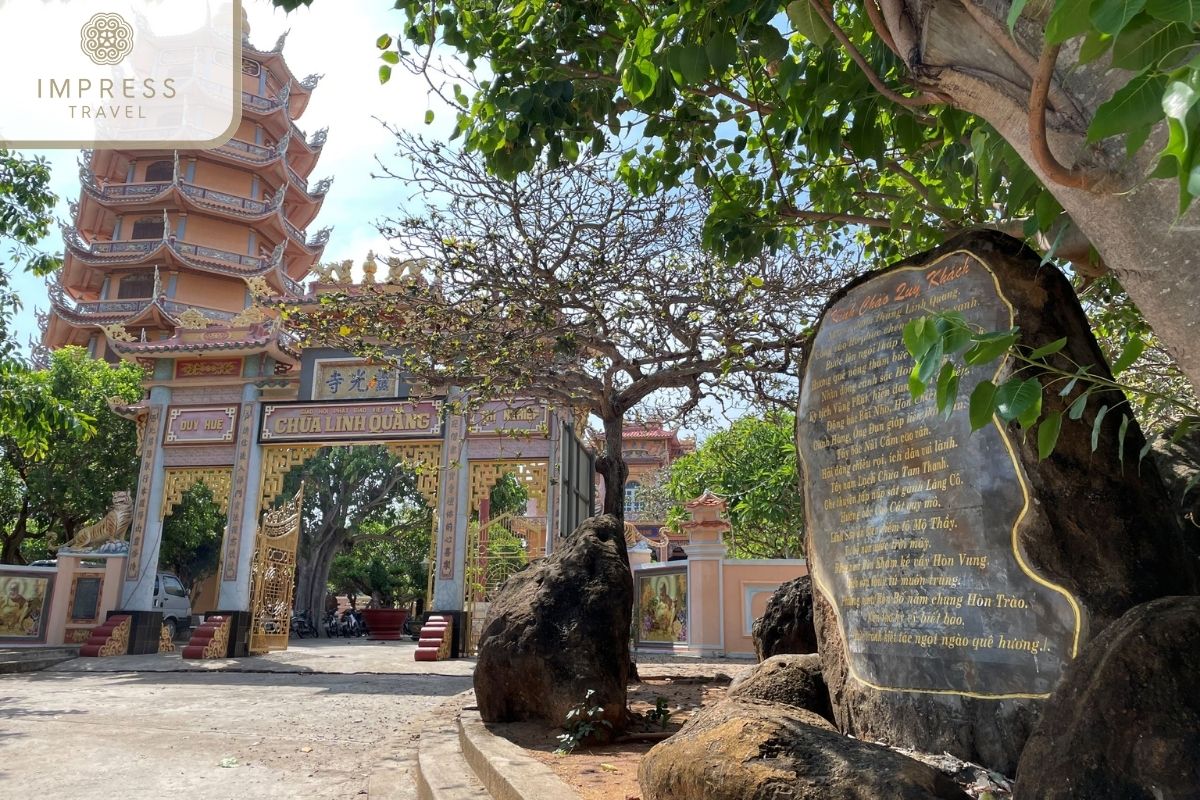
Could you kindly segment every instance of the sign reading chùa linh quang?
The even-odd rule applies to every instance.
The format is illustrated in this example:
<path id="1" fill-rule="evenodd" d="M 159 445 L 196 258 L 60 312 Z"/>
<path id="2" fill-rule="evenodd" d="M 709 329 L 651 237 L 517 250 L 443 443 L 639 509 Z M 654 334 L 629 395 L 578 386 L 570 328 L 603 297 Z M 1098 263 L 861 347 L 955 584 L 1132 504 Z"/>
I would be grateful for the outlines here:
<path id="1" fill-rule="evenodd" d="M 1017 533 L 1029 506 L 1029 492 L 1007 434 L 997 420 L 972 434 L 962 398 L 947 420 L 938 413 L 932 391 L 914 402 L 906 382 L 913 363 L 902 342 L 905 323 L 934 311 L 958 310 L 971 325 L 987 330 L 1009 329 L 1014 311 L 985 262 L 960 250 L 930 265 L 895 269 L 854 286 L 827 310 L 816 334 L 802 388 L 797 439 L 805 470 L 812 574 L 818 588 L 836 610 L 853 678 L 879 689 L 952 693 L 984 697 L 1048 695 L 1077 649 L 1081 622 L 1074 598 L 1029 568 L 1021 552 Z M 978 368 L 964 374 L 958 397 L 966 398 L 981 380 L 994 378 L 991 368 Z"/>
<path id="2" fill-rule="evenodd" d="M 259 440 L 264 443 L 295 441 L 355 441 L 424 438 L 440 438 L 442 429 L 441 403 L 433 401 L 398 401 L 394 402 L 340 403 L 283 403 L 264 406 Z"/>

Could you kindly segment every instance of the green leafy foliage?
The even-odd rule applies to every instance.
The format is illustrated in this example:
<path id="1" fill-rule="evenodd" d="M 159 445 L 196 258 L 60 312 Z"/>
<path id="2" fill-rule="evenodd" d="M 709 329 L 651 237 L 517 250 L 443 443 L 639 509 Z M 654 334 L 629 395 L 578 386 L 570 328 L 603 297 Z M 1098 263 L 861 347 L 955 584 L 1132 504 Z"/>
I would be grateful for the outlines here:
<path id="1" fill-rule="evenodd" d="M 573 705 L 566 715 L 563 727 L 565 732 L 557 737 L 560 744 L 554 752 L 558 755 L 566 755 L 571 753 L 594 737 L 612 728 L 611 722 L 599 717 L 603 712 L 603 707 L 593 704 L 595 690 L 588 689 L 583 700 Z"/>
<path id="2" fill-rule="evenodd" d="M 665 729 L 669 721 L 671 714 L 667 698 L 661 696 L 656 698 L 655 707 L 645 713 L 646 719 L 650 722 L 658 724 L 661 728 Z"/>
<path id="3" fill-rule="evenodd" d="M 872 83 L 807 0 L 686 2 L 637 7 L 614 0 L 592 3 L 521 2 L 501 5 L 480 0 L 397 0 L 400 33 L 374 42 L 391 61 L 381 65 L 381 80 L 389 78 L 391 64 L 407 59 L 418 69 L 430 69 L 424 55 L 435 42 L 457 51 L 469 71 L 486 62 L 490 70 L 471 79 L 471 92 L 454 87 L 460 114 L 453 134 L 504 178 L 529 170 L 541 158 L 551 165 L 616 146 L 625 152 L 622 174 L 632 188 L 648 194 L 691 182 L 712 192 L 704 238 L 711 248 L 735 260 L 798 235 L 834 251 L 853 246 L 882 259 L 931 244 L 941 229 L 1012 219 L 1032 219 L 1027 235 L 1053 224 L 1052 200 L 1021 159 L 986 123 L 955 109 L 896 101 L 911 77 L 858 4 L 831 4 L 830 14 L 877 80 Z M 1135 151 L 1147 141 L 1148 126 L 1163 119 L 1163 103 L 1171 83 L 1194 84 L 1199 66 L 1193 59 L 1199 37 L 1194 0 L 1052 0 L 1048 7 L 1037 6 L 1049 45 L 1085 36 L 1081 64 L 1112 49 L 1116 67 L 1130 71 L 1128 79 L 1096 115 L 1089 132 L 1095 140 L 1124 134 Z M 1161 152 L 1179 179 L 1182 209 L 1190 203 L 1197 118 L 1181 120 L 1181 134 Z M 1025 0 L 1012 0 L 1003 16 L 1011 31 L 1032 21 Z M 275 0 L 276 5 L 293 9 L 303 0 Z M 880 93 L 877 84 L 894 87 L 892 94 Z"/>
<path id="4" fill-rule="evenodd" d="M 1200 408 L 1188 394 L 1168 396 L 1142 385 L 1132 385 L 1093 374 L 1094 365 L 1079 365 L 1063 354 L 1069 340 L 1061 338 L 1032 349 L 1020 344 L 1019 329 L 995 332 L 970 332 L 965 343 L 960 332 L 966 325 L 959 314 L 948 312 L 920 317 L 905 324 L 903 339 L 915 362 L 909 382 L 915 400 L 927 390 L 926 382 L 919 377 L 938 371 L 937 402 L 940 412 L 953 408 L 958 386 L 956 377 L 967 370 L 984 367 L 999 375 L 998 361 L 1012 363 L 1008 376 L 1000 385 L 982 379 L 971 393 L 968 412 L 972 431 L 985 427 L 996 417 L 1005 423 L 1016 422 L 1025 432 L 1037 428 L 1038 458 L 1047 459 L 1054 451 L 1061 433 L 1063 412 L 1059 410 L 1045 411 L 1043 403 L 1047 391 L 1056 391 L 1059 397 L 1066 398 L 1078 389 L 1080 394 L 1068 405 L 1067 416 L 1072 422 L 1083 418 L 1091 398 L 1102 391 L 1106 397 L 1142 396 L 1143 402 L 1170 405 L 1188 428 L 1200 415 Z M 1135 333 L 1129 337 L 1110 367 L 1114 376 L 1122 374 L 1146 351 L 1147 341 Z M 1117 435 L 1118 458 L 1124 461 L 1126 439 L 1133 414 L 1129 400 L 1122 399 Z M 1098 449 L 1105 416 L 1117 407 L 1104 404 L 1095 412 L 1091 433 L 1091 450 Z M 959 364 L 952 355 L 965 347 Z M 1139 460 L 1149 451 L 1149 444 L 1139 452 Z"/>
<path id="5" fill-rule="evenodd" d="M 28 418 L 41 417 L 43 408 L 65 409 L 63 419 L 74 424 L 47 425 L 43 446 L 31 451 L 23 445 L 26 440 L 0 423 L 0 458 L 7 466 L 0 479 L 12 483 L 0 493 L 16 497 L 15 514 L 0 521 L 0 530 L 4 538 L 4 561 L 18 561 L 21 540 L 33 533 L 62 544 L 81 526 L 99 518 L 111 504 L 113 492 L 131 489 L 137 477 L 136 424 L 115 414 L 109 407 L 109 398 L 133 403 L 142 397 L 142 370 L 128 361 L 115 366 L 90 358 L 82 348 L 69 347 L 53 352 L 48 370 L 20 370 L 11 374 L 8 387 L 24 406 Z"/>
<path id="6" fill-rule="evenodd" d="M 402 606 L 424 596 L 427 585 L 432 521 L 429 512 L 409 514 L 397 525 L 389 525 L 381 520 L 371 520 L 361 526 L 360 532 L 346 549 L 336 555 L 332 563 L 327 586 L 334 594 L 363 595 L 370 597 L 376 606 L 388 608 Z"/>
<path id="7" fill-rule="evenodd" d="M 304 489 L 302 526 L 298 551 L 296 608 L 307 611 L 315 619 L 320 618 L 333 565 L 339 555 L 350 554 L 341 588 L 346 588 L 359 578 L 380 592 L 378 600 L 384 599 L 389 586 L 394 601 L 403 574 L 412 577 L 411 558 L 425 559 L 428 550 L 416 555 L 408 548 L 410 527 L 430 529 L 432 522 L 426 500 L 418 488 L 418 469 L 437 469 L 430 465 L 408 466 L 381 445 L 327 447 L 288 474 L 276 503 L 294 495 L 303 482 Z M 356 552 L 358 544 L 394 542 L 397 548 L 406 541 L 404 558 L 396 561 L 396 549 L 367 547 Z M 410 599 L 407 589 L 403 598 Z"/>
<path id="8" fill-rule="evenodd" d="M 196 584 L 216 572 L 219 562 L 227 516 L 214 500 L 212 490 L 202 481 L 185 491 L 170 515 L 163 522 L 163 531 L 158 563 L 160 568 L 174 573 L 189 590 L 193 590 Z"/>
<path id="9" fill-rule="evenodd" d="M 799 557 L 804 551 L 801 526 L 804 518 L 804 501 L 798 485 L 797 459 L 794 437 L 795 423 L 793 414 L 782 413 L 768 417 L 746 417 L 738 420 L 728 429 L 711 434 L 693 453 L 684 455 L 671 464 L 664 483 L 667 493 L 676 502 L 667 520 L 682 520 L 685 516 L 683 504 L 710 490 L 727 501 L 727 513 L 732 527 L 728 539 L 731 555 L 741 558 Z"/>

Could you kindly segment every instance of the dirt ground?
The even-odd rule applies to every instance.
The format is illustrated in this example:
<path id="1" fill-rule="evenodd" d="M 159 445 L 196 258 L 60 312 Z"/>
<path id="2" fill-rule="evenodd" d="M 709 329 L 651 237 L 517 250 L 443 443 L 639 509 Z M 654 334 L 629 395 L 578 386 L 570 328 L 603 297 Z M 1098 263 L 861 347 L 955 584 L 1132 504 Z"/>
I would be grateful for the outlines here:
<path id="1" fill-rule="evenodd" d="M 641 757 L 654 745 L 654 741 L 628 741 L 580 749 L 569 755 L 557 755 L 553 752 L 560 744 L 556 737 L 561 731 L 547 731 L 542 724 L 515 723 L 504 725 L 489 725 L 490 730 L 525 748 L 531 756 L 546 764 L 585 800 L 635 800 L 642 797 L 636 776 Z M 696 678 L 650 678 L 629 687 L 629 706 L 634 713 L 644 715 L 655 708 L 658 698 L 665 698 L 671 714 L 665 726 L 646 720 L 632 725 L 630 734 L 673 734 L 702 706 L 714 703 L 723 698 L 730 681 L 726 679 Z"/>

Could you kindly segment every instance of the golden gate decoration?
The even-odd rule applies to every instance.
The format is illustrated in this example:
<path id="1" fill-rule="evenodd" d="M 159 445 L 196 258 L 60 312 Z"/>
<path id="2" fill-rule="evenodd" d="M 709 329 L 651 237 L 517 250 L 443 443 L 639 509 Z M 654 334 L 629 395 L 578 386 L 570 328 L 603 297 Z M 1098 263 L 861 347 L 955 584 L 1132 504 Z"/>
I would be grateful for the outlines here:
<path id="1" fill-rule="evenodd" d="M 172 514 L 175 506 L 181 502 L 184 494 L 198 483 L 203 482 L 212 492 L 213 500 L 218 506 L 223 514 L 227 514 L 231 484 L 231 467 L 202 467 L 198 468 L 166 468 L 161 515 L 165 518 Z"/>
<path id="2" fill-rule="evenodd" d="M 296 494 L 279 508 L 269 511 L 264 515 L 257 538 L 251 568 L 251 610 L 250 653 L 257 654 L 286 649 L 288 642 L 296 565 L 296 554 L 299 541 L 303 499 L 303 484 Z"/>
<path id="3" fill-rule="evenodd" d="M 488 607 L 501 586 L 510 575 L 546 556 L 546 532 L 547 518 L 543 516 L 531 517 L 509 513 L 493 518 L 481 527 L 475 520 L 468 523 L 467 542 L 467 562 L 464 578 L 465 650 L 469 655 L 476 652 Z M 508 540 L 506 544 L 498 544 L 501 536 Z"/>

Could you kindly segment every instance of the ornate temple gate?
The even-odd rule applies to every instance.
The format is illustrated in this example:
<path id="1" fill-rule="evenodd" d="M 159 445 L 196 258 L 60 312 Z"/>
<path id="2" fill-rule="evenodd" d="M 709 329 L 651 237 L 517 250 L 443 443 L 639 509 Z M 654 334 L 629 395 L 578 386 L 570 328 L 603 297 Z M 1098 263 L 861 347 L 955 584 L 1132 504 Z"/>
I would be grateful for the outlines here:
<path id="1" fill-rule="evenodd" d="M 465 649 L 469 654 L 476 651 L 484 620 L 492 597 L 510 574 L 547 554 L 547 520 L 545 509 L 549 479 L 549 463 L 543 460 L 495 460 L 470 463 L 469 480 L 470 487 L 466 569 L 464 579 Z M 489 497 L 498 481 L 507 476 L 515 478 L 526 491 L 528 499 L 540 504 L 543 514 L 528 516 L 523 513 L 507 513 L 494 518 L 490 517 Z"/>
<path id="2" fill-rule="evenodd" d="M 267 512 L 258 531 L 251 568 L 251 610 L 250 653 L 257 654 L 286 649 L 289 635 L 297 555 L 303 504 L 303 484 L 295 495 L 279 508 Z"/>

